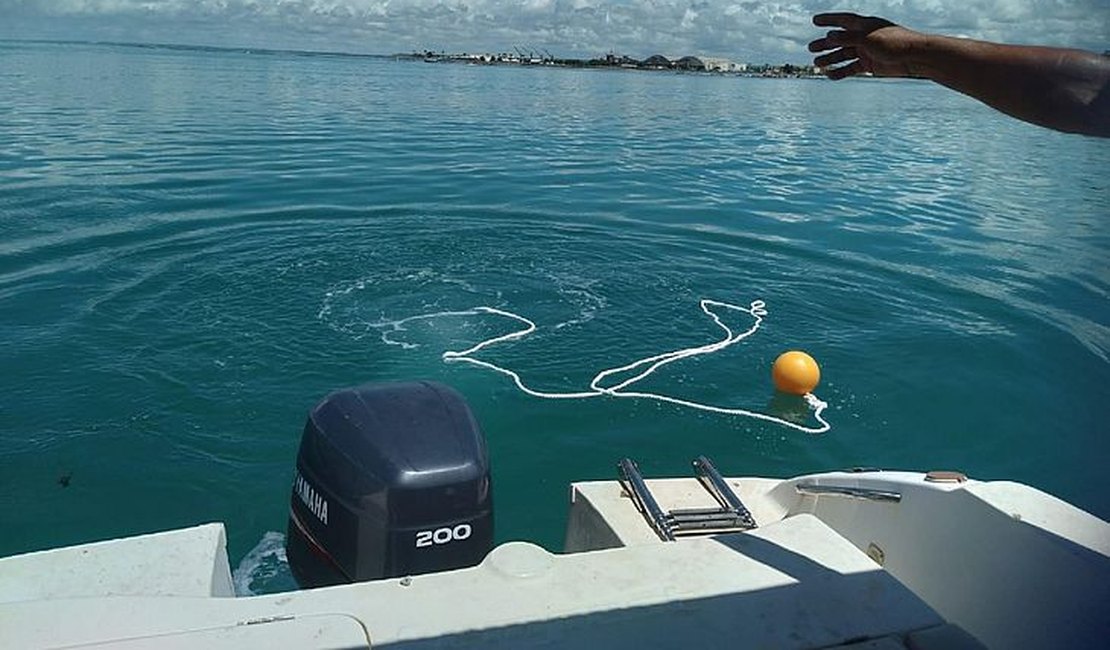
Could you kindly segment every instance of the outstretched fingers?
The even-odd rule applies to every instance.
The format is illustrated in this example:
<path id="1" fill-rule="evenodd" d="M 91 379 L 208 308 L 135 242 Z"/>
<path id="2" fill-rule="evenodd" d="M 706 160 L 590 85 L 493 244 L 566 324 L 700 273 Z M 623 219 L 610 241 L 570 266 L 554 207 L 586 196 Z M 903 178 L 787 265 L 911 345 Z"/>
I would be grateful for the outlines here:
<path id="1" fill-rule="evenodd" d="M 865 31 L 868 27 L 868 23 L 873 19 L 853 13 L 839 12 L 833 12 L 831 13 L 823 13 L 814 15 L 813 20 L 814 25 L 826 27 L 837 27 L 848 30 L 855 31 Z"/>
<path id="2" fill-rule="evenodd" d="M 858 46 L 863 43 L 865 35 L 859 32 L 831 31 L 824 37 L 813 41 L 808 45 L 810 52 L 828 52 L 814 58 L 814 65 L 825 69 L 826 76 L 831 79 L 837 80 L 865 72 L 865 68 L 859 60 L 860 56 Z M 835 68 L 829 67 L 851 61 L 848 65 Z"/>
<path id="3" fill-rule="evenodd" d="M 895 25 L 895 23 L 883 18 L 872 16 L 863 16 L 852 13 L 823 13 L 814 16 L 813 21 L 816 26 L 835 27 L 852 32 L 860 32 L 865 34 L 881 28 Z"/>
<path id="4" fill-rule="evenodd" d="M 823 38 L 816 39 L 808 44 L 808 50 L 815 53 L 832 49 L 837 47 L 831 43 L 827 37 L 821 37 Z"/>
<path id="5" fill-rule="evenodd" d="M 835 80 L 869 72 L 882 76 L 906 76 L 906 67 L 903 59 L 906 40 L 915 37 L 915 33 L 898 27 L 895 23 L 883 18 L 842 12 L 816 14 L 813 18 L 813 23 L 818 26 L 835 28 L 808 44 L 809 52 L 824 53 L 814 58 L 814 65 L 825 69 L 826 76 Z M 875 32 L 891 27 L 896 28 L 880 37 L 874 36 Z"/>

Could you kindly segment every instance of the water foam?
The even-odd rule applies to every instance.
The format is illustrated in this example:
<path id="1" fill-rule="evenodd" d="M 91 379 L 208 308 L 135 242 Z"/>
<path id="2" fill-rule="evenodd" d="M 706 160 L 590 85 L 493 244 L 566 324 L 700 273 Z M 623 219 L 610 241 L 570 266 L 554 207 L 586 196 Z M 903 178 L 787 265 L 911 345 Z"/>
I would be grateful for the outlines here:
<path id="1" fill-rule="evenodd" d="M 267 531 L 256 546 L 240 561 L 232 576 L 234 590 L 237 596 L 251 596 L 260 593 L 254 589 L 258 583 L 271 580 L 277 576 L 288 573 L 288 562 L 285 550 L 285 537 L 281 532 Z"/>
<path id="2" fill-rule="evenodd" d="M 821 415 L 828 405 L 811 393 L 803 396 L 821 426 L 813 427 L 801 425 L 776 416 L 746 409 L 723 407 L 679 398 L 659 393 L 629 390 L 636 384 L 666 365 L 682 359 L 712 354 L 732 346 L 754 334 L 768 313 L 764 301 L 756 300 L 746 307 L 709 299 L 701 299 L 700 307 L 724 333 L 723 339 L 708 344 L 675 350 L 639 359 L 627 364 L 604 369 L 594 376 L 587 391 L 553 392 L 536 390 L 526 385 L 518 373 L 508 368 L 476 358 L 475 354 L 494 345 L 523 338 L 536 331 L 537 325 L 529 319 L 513 312 L 489 306 L 479 306 L 464 310 L 441 311 L 371 324 L 372 328 L 380 330 L 381 340 L 387 344 L 410 348 L 416 345 L 392 339 L 389 334 L 404 331 L 407 323 L 449 317 L 492 315 L 510 319 L 522 327 L 509 333 L 489 338 L 463 350 L 447 350 L 442 355 L 443 361 L 467 363 L 508 376 L 521 392 L 540 399 L 584 399 L 606 396 L 611 397 L 649 399 L 723 415 L 745 417 L 766 421 L 807 433 L 816 434 L 827 432 L 832 427 Z M 725 324 L 715 309 L 738 311 L 748 314 L 755 320 L 750 328 L 738 334 Z M 602 383 L 611 376 L 634 371 L 633 376 L 610 387 Z"/>

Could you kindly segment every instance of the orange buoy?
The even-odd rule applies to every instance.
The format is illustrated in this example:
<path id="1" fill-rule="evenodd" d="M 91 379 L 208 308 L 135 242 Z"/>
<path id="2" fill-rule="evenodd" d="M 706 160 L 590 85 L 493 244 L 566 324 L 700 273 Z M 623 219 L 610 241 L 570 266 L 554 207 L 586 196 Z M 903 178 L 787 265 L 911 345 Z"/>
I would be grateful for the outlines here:
<path id="1" fill-rule="evenodd" d="M 782 392 L 800 395 L 804 395 L 812 391 L 818 384 L 820 380 L 820 370 L 816 361 L 807 353 L 800 351 L 789 351 L 780 355 L 773 364 L 772 371 L 772 379 L 776 388 Z"/>

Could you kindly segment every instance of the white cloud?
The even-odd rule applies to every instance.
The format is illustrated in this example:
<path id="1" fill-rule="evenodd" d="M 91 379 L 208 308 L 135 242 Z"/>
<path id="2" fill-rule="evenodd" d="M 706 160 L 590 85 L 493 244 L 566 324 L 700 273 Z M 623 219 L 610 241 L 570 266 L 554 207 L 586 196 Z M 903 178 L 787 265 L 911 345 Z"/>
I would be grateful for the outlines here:
<path id="1" fill-rule="evenodd" d="M 829 0 L 757 1 L 753 0 L 0 0 L 0 37 L 140 40 L 234 46 L 322 49 L 383 53 L 424 48 L 473 51 L 508 50 L 515 46 L 549 49 L 560 54 L 586 56 L 613 50 L 642 57 L 657 52 L 711 54 L 752 61 L 806 60 L 805 43 L 820 34 L 809 18 L 818 11 L 850 10 L 884 16 L 913 28 L 1002 41 L 1069 45 L 1102 51 L 1110 48 L 1110 4 L 1103 0 L 861 0 L 852 3 Z"/>

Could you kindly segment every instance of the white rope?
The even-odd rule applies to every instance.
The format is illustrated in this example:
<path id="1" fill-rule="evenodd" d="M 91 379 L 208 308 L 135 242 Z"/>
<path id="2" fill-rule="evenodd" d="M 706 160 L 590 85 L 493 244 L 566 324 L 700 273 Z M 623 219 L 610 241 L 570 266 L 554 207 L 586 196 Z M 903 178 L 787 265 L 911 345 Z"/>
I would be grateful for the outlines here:
<path id="1" fill-rule="evenodd" d="M 442 358 L 446 362 L 464 362 L 500 373 L 510 377 L 519 390 L 533 397 L 544 399 L 582 399 L 602 396 L 651 399 L 695 409 L 726 415 L 748 417 L 770 422 L 811 434 L 824 433 L 832 427 L 821 415 L 828 405 L 810 392 L 803 396 L 821 427 L 810 427 L 797 424 L 778 417 L 745 409 L 720 407 L 655 393 L 626 390 L 667 364 L 686 358 L 715 353 L 733 345 L 752 335 L 758 330 L 767 312 L 764 301 L 755 300 L 747 308 L 719 301 L 704 299 L 699 302 L 701 309 L 726 333 L 723 339 L 709 344 L 672 351 L 640 359 L 628 364 L 600 371 L 591 379 L 588 392 L 544 392 L 529 388 L 515 371 L 474 357 L 480 351 L 496 344 L 523 338 L 538 329 L 534 322 L 518 314 L 488 306 L 482 306 L 460 311 L 447 311 L 410 317 L 401 320 L 375 324 L 374 327 L 392 326 L 393 331 L 402 331 L 405 323 L 448 316 L 461 316 L 491 314 L 515 320 L 523 325 L 521 329 L 482 341 L 464 350 L 443 352 Z M 719 308 L 744 312 L 754 317 L 754 324 L 744 332 L 734 333 L 712 308 Z M 612 375 L 635 370 L 645 366 L 644 370 L 613 386 L 607 387 L 600 385 L 603 380 Z M 388 344 L 405 344 L 389 339 L 387 330 L 381 337 Z"/>

